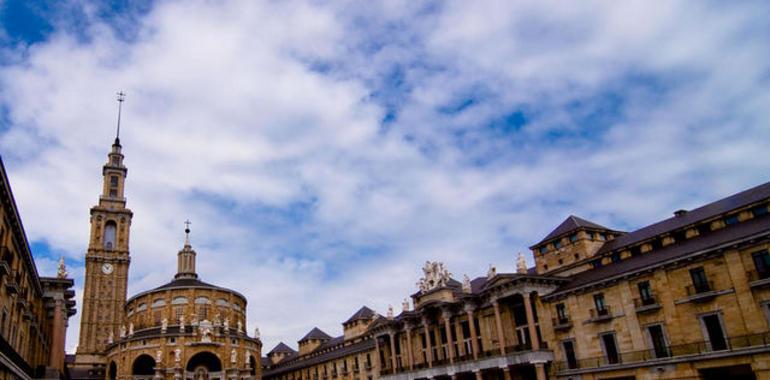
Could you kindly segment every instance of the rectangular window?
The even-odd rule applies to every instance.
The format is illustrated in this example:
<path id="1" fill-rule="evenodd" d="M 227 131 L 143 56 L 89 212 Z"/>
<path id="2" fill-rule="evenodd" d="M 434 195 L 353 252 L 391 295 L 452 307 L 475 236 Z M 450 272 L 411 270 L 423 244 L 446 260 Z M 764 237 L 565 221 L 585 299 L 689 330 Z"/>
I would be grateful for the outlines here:
<path id="1" fill-rule="evenodd" d="M 594 301 L 596 309 L 598 315 L 602 316 L 607 314 L 607 310 L 603 293 L 599 293 L 594 295 Z"/>
<path id="2" fill-rule="evenodd" d="M 558 249 L 561 248 L 561 241 L 559 240 L 557 240 L 553 242 L 554 249 Z"/>
<path id="3" fill-rule="evenodd" d="M 118 176 L 114 176 L 114 175 L 110 177 L 110 185 L 113 186 L 118 186 L 119 178 Z"/>
<path id="4" fill-rule="evenodd" d="M 609 364 L 615 364 L 619 363 L 619 357 L 614 333 L 607 333 L 600 336 L 600 337 L 604 350 L 606 362 Z"/>
<path id="5" fill-rule="evenodd" d="M 202 321 L 208 318 L 208 307 L 203 305 L 198 305 L 197 307 L 197 311 L 198 321 Z"/>
<path id="6" fill-rule="evenodd" d="M 556 305 L 557 316 L 559 324 L 564 324 L 568 323 L 569 319 L 566 308 L 564 303 L 560 303 Z"/>
<path id="7" fill-rule="evenodd" d="M 656 358 L 670 357 L 670 354 L 666 342 L 662 326 L 660 325 L 652 325 L 647 328 L 653 352 Z"/>
<path id="8" fill-rule="evenodd" d="M 727 343 L 720 319 L 719 314 L 711 314 L 701 317 L 702 324 L 707 335 L 707 344 L 710 349 L 714 351 L 724 350 L 727 349 Z"/>
<path id="9" fill-rule="evenodd" d="M 762 250 L 764 251 L 754 252 L 752 255 L 754 263 L 759 279 L 763 279 L 770 278 L 770 255 L 767 250 Z"/>
<path id="10" fill-rule="evenodd" d="M 736 215 L 730 215 L 725 218 L 724 221 L 726 225 L 733 225 L 738 223 L 739 221 L 738 216 Z"/>
<path id="11" fill-rule="evenodd" d="M 611 262 L 614 263 L 619 262 L 621 260 L 619 252 L 618 252 L 611 254 Z"/>
<path id="12" fill-rule="evenodd" d="M 570 242 L 576 242 L 578 239 L 578 234 L 576 233 L 571 235 L 570 236 L 569 238 Z"/>
<path id="13" fill-rule="evenodd" d="M 757 217 L 765 215 L 768 213 L 768 207 L 765 205 L 757 207 L 756 207 L 751 210 L 752 215 L 756 218 Z"/>
<path id="14" fill-rule="evenodd" d="M 117 197 L 117 189 L 113 188 L 112 188 L 110 189 L 109 190 L 109 196 L 112 197 Z"/>
<path id="15" fill-rule="evenodd" d="M 548 249 L 547 250 L 547 246 L 543 246 L 539 248 L 539 253 L 542 254 L 546 253 Z"/>
<path id="16" fill-rule="evenodd" d="M 641 304 L 644 305 L 651 305 L 655 303 L 655 300 L 653 296 L 649 281 L 644 281 L 637 284 L 640 296 Z"/>
<path id="17" fill-rule="evenodd" d="M 563 346 L 565 357 L 566 362 L 569 369 L 573 369 L 577 368 L 577 361 L 573 341 L 569 340 L 567 341 L 563 341 Z"/>
<path id="18" fill-rule="evenodd" d="M 698 267 L 690 270 L 691 277 L 693 286 L 695 293 L 701 293 L 710 291 L 711 287 L 703 267 Z"/>

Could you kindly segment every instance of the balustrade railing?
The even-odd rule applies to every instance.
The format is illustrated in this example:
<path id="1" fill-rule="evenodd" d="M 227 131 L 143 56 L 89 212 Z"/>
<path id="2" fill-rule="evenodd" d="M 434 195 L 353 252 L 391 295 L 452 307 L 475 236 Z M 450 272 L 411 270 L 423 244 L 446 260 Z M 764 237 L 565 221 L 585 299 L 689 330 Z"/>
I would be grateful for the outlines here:
<path id="1" fill-rule="evenodd" d="M 573 362 L 566 361 L 554 362 L 554 370 L 557 372 L 579 369 L 587 369 L 626 364 L 644 362 L 654 360 L 693 355 L 700 355 L 714 352 L 731 351 L 749 348 L 762 347 L 770 347 L 770 332 L 733 337 L 725 339 L 725 344 L 719 344 L 727 347 L 723 350 L 714 350 L 715 345 L 708 341 L 704 341 L 678 345 L 662 346 L 656 348 L 644 350 L 619 353 L 617 362 L 612 362 L 606 357 L 595 357 L 576 360 Z"/>

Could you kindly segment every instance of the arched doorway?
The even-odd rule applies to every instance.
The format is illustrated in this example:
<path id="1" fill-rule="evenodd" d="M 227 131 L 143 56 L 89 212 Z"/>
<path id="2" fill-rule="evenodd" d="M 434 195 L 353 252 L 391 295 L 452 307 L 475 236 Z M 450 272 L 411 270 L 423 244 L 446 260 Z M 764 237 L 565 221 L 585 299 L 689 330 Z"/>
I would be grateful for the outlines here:
<path id="1" fill-rule="evenodd" d="M 252 377 L 256 375 L 256 368 L 257 364 L 256 360 L 254 356 L 250 355 L 249 357 L 250 373 Z"/>
<path id="2" fill-rule="evenodd" d="M 151 356 L 146 354 L 142 354 L 134 360 L 132 367 L 132 375 L 134 379 L 148 379 L 153 377 L 156 364 L 155 360 Z"/>
<path id="3" fill-rule="evenodd" d="M 201 352 L 192 356 L 188 362 L 186 368 L 186 374 L 184 378 L 194 380 L 215 380 L 223 378 L 222 373 L 222 367 L 221 362 L 217 356 L 209 352 Z"/>
<path id="4" fill-rule="evenodd" d="M 113 361 L 111 361 L 109 366 L 108 373 L 108 379 L 111 380 L 116 380 L 117 376 L 117 366 L 115 362 Z"/>

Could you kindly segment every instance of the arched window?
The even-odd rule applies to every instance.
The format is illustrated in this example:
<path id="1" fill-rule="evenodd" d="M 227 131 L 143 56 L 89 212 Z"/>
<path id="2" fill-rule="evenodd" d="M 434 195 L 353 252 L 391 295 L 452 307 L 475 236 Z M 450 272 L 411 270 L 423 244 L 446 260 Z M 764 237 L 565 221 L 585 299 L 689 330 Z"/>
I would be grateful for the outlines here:
<path id="1" fill-rule="evenodd" d="M 171 302 L 173 305 L 186 304 L 188 303 L 188 299 L 186 297 L 180 296 L 178 297 L 173 298 L 172 302 Z"/>
<path id="2" fill-rule="evenodd" d="M 114 249 L 116 245 L 116 231 L 117 227 L 115 221 L 109 221 L 105 224 L 104 233 L 104 237 L 103 241 L 105 249 L 110 250 Z"/>
<path id="3" fill-rule="evenodd" d="M 109 366 L 108 377 L 109 380 L 116 380 L 117 376 L 117 366 L 115 362 L 113 361 L 112 361 Z"/>

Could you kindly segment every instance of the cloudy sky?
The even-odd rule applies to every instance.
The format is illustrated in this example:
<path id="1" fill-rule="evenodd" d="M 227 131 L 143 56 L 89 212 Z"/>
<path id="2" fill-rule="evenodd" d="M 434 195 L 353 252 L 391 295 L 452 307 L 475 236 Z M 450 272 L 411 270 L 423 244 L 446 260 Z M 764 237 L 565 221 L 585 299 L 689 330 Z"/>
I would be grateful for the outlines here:
<path id="1" fill-rule="evenodd" d="M 281 340 L 291 345 L 315 325 L 333 335 L 341 334 L 341 323 L 364 303 L 382 313 L 414 291 L 424 260 L 442 260 L 457 277 L 483 275 L 491 262 L 504 272 L 513 270 L 517 253 L 536 242 L 571 213 L 617 229 L 631 230 L 669 216 L 674 209 L 691 208 L 770 180 L 770 3 L 763 1 L 579 1 L 409 1 L 169 1 L 104 4 L 83 0 L 35 3 L 18 0 L 0 0 L 0 147 L 40 273 L 53 276 L 57 259 L 64 255 L 81 294 L 90 207 L 98 201 L 103 163 L 114 136 L 118 89 L 127 92 L 121 136 L 128 169 L 127 200 L 134 213 L 131 241 L 130 294 L 159 285 L 173 277 L 185 219 L 190 218 L 201 279 L 242 291 L 249 299 L 248 328 L 261 327 L 266 352 Z M 67 346 L 71 352 L 77 346 L 78 314 L 70 322 Z"/>

